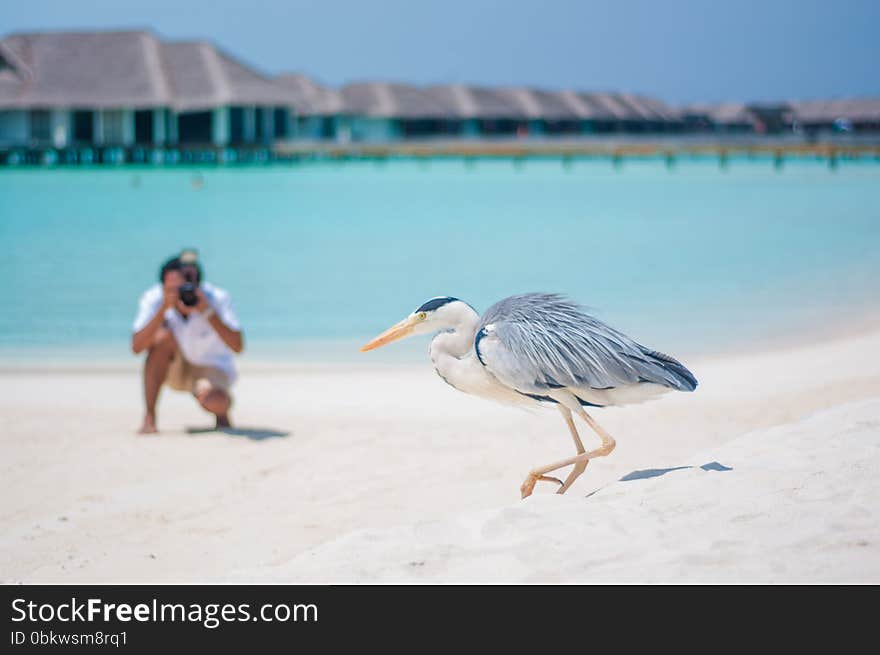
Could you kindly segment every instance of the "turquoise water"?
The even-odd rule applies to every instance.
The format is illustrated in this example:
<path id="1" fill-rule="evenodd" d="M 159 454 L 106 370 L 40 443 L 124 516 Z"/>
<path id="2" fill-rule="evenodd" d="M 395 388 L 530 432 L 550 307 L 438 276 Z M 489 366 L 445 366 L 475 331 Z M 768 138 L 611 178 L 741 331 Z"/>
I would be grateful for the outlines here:
<path id="1" fill-rule="evenodd" d="M 409 161 L 325 163 L 238 169 L 89 169 L 0 171 L 0 353 L 125 351 L 138 295 L 155 280 L 161 260 L 186 245 L 200 248 L 208 279 L 231 290 L 253 353 L 287 352 L 307 356 L 364 341 L 433 295 L 455 295 L 482 309 L 504 295 L 530 290 L 561 291 L 594 308 L 602 316 L 655 348 L 727 348 L 751 339 L 806 330 L 811 325 L 877 305 L 880 270 L 880 164 L 843 162 L 835 172 L 819 161 L 790 161 L 778 172 L 769 161 L 732 161 L 725 171 L 714 161 L 681 161 L 670 170 L 659 160 L 627 161 L 617 169 L 606 160 L 577 161 L 566 167 L 559 160 L 486 161 L 435 160 L 424 163 Z"/>

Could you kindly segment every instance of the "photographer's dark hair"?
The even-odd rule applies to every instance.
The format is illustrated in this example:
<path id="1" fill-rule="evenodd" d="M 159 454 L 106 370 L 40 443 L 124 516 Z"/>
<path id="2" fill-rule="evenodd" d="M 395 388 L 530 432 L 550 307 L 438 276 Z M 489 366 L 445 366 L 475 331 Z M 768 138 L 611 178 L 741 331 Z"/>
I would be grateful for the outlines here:
<path id="1" fill-rule="evenodd" d="M 166 261 L 162 266 L 160 270 L 159 281 L 160 283 L 164 283 L 164 279 L 167 273 L 171 271 L 181 271 L 182 267 L 179 257 L 175 256 Z"/>
<path id="2" fill-rule="evenodd" d="M 160 283 L 164 283 L 164 279 L 166 274 L 171 271 L 183 271 L 184 267 L 194 267 L 196 271 L 196 278 L 194 282 L 199 285 L 203 276 L 202 268 L 198 262 L 182 262 L 179 256 L 175 256 L 166 261 L 161 268 L 159 278 Z"/>

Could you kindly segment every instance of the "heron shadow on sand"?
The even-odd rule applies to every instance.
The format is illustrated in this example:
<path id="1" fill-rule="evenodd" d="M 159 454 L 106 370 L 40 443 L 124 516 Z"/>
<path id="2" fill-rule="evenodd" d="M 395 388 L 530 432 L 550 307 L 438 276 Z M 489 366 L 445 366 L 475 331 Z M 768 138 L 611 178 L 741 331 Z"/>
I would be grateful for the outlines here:
<path id="1" fill-rule="evenodd" d="M 622 482 L 646 479 L 663 476 L 668 473 L 675 471 L 696 468 L 693 466 L 678 466 L 678 467 L 650 469 L 636 470 L 620 478 L 619 481 Z M 732 467 L 728 467 L 716 461 L 713 461 L 697 467 L 705 471 L 715 471 L 722 472 L 734 470 Z"/>
<path id="2" fill-rule="evenodd" d="M 187 427 L 186 433 L 192 435 L 218 433 L 233 437 L 243 437 L 255 441 L 259 441 L 276 438 L 282 438 L 290 436 L 291 432 L 268 428 L 242 427 L 227 427 L 223 428 L 211 427 Z"/>

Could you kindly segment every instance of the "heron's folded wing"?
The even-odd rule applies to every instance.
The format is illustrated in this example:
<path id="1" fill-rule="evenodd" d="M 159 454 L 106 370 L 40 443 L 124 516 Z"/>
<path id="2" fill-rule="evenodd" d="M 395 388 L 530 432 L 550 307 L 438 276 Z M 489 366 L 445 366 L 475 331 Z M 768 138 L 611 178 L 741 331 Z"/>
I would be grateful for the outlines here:
<path id="1" fill-rule="evenodd" d="M 505 299 L 490 308 L 483 317 L 475 339 L 475 350 L 481 362 L 501 382 L 522 392 L 532 394 L 560 387 L 607 389 L 645 382 L 651 382 L 675 388 L 683 387 L 679 376 L 646 348 L 588 314 L 577 305 L 560 296 L 547 294 L 525 294 Z"/>

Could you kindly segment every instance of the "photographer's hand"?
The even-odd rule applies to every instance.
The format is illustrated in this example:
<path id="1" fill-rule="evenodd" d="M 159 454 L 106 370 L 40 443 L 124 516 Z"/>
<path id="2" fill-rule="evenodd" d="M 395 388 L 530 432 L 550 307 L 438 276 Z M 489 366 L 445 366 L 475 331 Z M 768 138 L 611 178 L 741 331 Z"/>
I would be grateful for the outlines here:
<path id="1" fill-rule="evenodd" d="M 197 312 L 202 313 L 209 309 L 210 305 L 208 301 L 206 296 L 201 288 L 197 287 L 195 292 L 198 299 L 197 303 L 192 309 Z"/>
<path id="2" fill-rule="evenodd" d="M 163 289 L 163 301 L 162 312 L 171 308 L 176 308 L 179 302 L 179 294 L 178 285 L 176 284 L 171 285 L 166 283 Z"/>
<path id="3" fill-rule="evenodd" d="M 178 288 L 184 280 L 178 271 L 170 271 L 166 275 L 163 286 L 162 304 L 147 324 L 139 331 L 133 334 L 131 346 L 133 352 L 137 354 L 151 347 L 156 335 L 164 323 L 164 316 L 167 309 L 176 308 L 179 304 L 179 293 Z"/>
<path id="4" fill-rule="evenodd" d="M 196 305 L 190 306 L 185 305 L 178 297 L 178 299 L 175 306 L 178 312 L 183 315 L 188 316 L 197 313 L 202 313 L 211 307 L 203 291 L 198 286 L 195 290 L 197 301 Z"/>
<path id="5" fill-rule="evenodd" d="M 185 305 L 182 301 L 178 299 L 176 303 L 175 308 L 181 315 L 187 316 L 195 312 L 196 308 L 193 306 L 189 306 Z"/>

